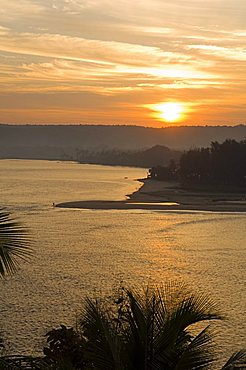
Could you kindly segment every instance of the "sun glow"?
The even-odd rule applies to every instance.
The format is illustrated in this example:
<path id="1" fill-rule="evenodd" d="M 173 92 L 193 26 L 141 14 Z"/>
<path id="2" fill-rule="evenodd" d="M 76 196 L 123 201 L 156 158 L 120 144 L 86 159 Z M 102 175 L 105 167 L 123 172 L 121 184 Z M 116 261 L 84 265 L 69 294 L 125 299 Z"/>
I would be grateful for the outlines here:
<path id="1" fill-rule="evenodd" d="M 178 103 L 170 102 L 171 103 L 166 103 L 159 106 L 160 110 L 160 117 L 169 122 L 174 122 L 180 119 L 183 109 L 182 105 Z"/>
<path id="2" fill-rule="evenodd" d="M 155 111 L 154 116 L 158 118 L 167 122 L 174 122 L 181 121 L 184 117 L 185 109 L 186 111 L 184 104 L 179 102 L 169 102 L 165 103 L 161 103 L 159 104 L 149 105 L 148 107 Z"/>

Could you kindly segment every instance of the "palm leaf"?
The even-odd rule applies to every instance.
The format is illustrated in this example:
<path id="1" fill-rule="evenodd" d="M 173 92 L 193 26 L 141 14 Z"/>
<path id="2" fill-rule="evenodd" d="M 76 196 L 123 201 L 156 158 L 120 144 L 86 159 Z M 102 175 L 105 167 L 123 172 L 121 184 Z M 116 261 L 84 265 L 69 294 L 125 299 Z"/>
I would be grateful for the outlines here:
<path id="1" fill-rule="evenodd" d="M 180 292 L 174 292 L 173 299 L 171 291 L 170 294 L 171 299 L 169 304 L 165 303 L 166 291 L 163 295 L 163 289 L 158 289 L 158 293 L 160 298 L 160 309 L 157 311 L 156 320 L 157 329 L 155 341 L 156 341 L 155 347 L 158 353 L 162 353 L 164 348 L 168 349 L 177 345 L 179 346 L 187 344 L 191 338 L 189 327 L 194 324 L 203 323 L 204 321 L 216 319 L 221 319 L 221 315 L 217 311 L 216 305 L 204 295 L 195 295 L 183 290 L 180 295 Z"/>
<path id="2" fill-rule="evenodd" d="M 153 317 L 152 312 L 153 308 L 151 302 L 151 295 L 149 292 L 149 288 L 147 288 L 141 296 L 138 291 L 134 292 L 130 290 L 127 290 L 127 296 L 129 300 L 129 309 L 126 317 L 128 324 L 125 328 L 124 333 L 128 356 L 129 367 L 135 370 L 140 369 L 146 369 L 146 364 L 150 361 L 149 356 L 151 356 L 150 348 L 152 345 L 152 341 L 153 337 L 152 332 L 152 327 Z"/>
<path id="3" fill-rule="evenodd" d="M 12 218 L 8 212 L 1 208 L 0 211 L 0 276 L 3 277 L 8 274 L 11 274 L 15 272 L 19 264 L 19 260 L 26 260 L 30 257 L 31 251 L 30 247 L 31 243 L 30 239 L 29 239 L 27 230 Z"/>
<path id="4" fill-rule="evenodd" d="M 211 334 L 209 331 L 209 326 L 208 326 L 194 338 L 183 352 L 181 356 L 178 360 L 174 369 L 175 370 L 193 370 L 208 369 L 210 365 L 214 360 L 213 351 L 213 342 Z"/>
<path id="5" fill-rule="evenodd" d="M 124 290 L 126 294 L 121 300 L 122 305 L 117 319 L 109 308 L 87 299 L 82 321 L 82 330 L 88 344 L 88 351 L 91 361 L 92 368 L 98 370 L 192 370 L 205 370 L 212 369 L 215 362 L 214 353 L 213 332 L 209 329 L 208 322 L 222 318 L 218 311 L 217 307 L 207 296 L 200 294 L 191 294 L 183 285 L 170 284 L 157 287 L 148 287 L 142 291 Z M 241 351 L 232 356 L 224 366 L 222 370 L 244 369 L 246 356 L 245 352 Z"/>
<path id="6" fill-rule="evenodd" d="M 87 356 L 92 363 L 94 369 L 122 370 L 125 368 L 122 360 L 123 349 L 120 337 L 117 332 L 113 321 L 108 315 L 107 311 L 100 307 L 97 301 L 93 301 L 87 297 L 79 324 L 83 334 L 87 339 Z"/>
<path id="7" fill-rule="evenodd" d="M 243 350 L 236 352 L 233 354 L 222 368 L 221 370 L 227 370 L 246 369 L 246 350 Z"/>
<path id="8" fill-rule="evenodd" d="M 183 285 L 178 285 L 174 283 L 157 287 L 147 287 L 143 294 L 138 293 L 128 290 L 127 292 L 130 304 L 130 309 L 127 319 L 129 324 L 127 335 L 127 339 L 131 361 L 135 366 L 136 369 L 140 368 L 163 369 L 174 369 L 178 360 L 184 356 L 183 363 L 187 362 L 187 370 L 191 362 L 192 354 L 194 353 L 193 363 L 191 369 L 205 369 L 213 359 L 210 353 L 210 345 L 211 339 L 206 330 L 201 332 L 197 337 L 193 335 L 190 330 L 190 326 L 195 324 L 214 319 L 219 319 L 222 317 L 216 312 L 217 308 L 205 295 L 194 295 L 188 292 Z M 183 367 L 180 365 L 179 370 Z"/>

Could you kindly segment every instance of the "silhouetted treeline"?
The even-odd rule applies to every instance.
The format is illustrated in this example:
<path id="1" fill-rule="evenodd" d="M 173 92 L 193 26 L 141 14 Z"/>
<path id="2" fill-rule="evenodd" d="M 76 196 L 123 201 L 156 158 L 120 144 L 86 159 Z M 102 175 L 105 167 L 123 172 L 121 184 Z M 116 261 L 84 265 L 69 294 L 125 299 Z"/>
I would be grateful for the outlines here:
<path id="1" fill-rule="evenodd" d="M 221 144 L 216 141 L 211 143 L 210 147 L 205 147 L 192 149 L 183 153 L 177 163 L 172 162 L 166 167 L 158 166 L 152 167 L 149 172 L 151 177 L 161 180 L 178 180 L 186 184 L 218 185 L 233 186 L 237 186 L 241 187 L 246 185 L 246 140 L 239 141 L 228 139 Z"/>
<path id="2" fill-rule="evenodd" d="M 181 155 L 181 151 L 172 150 L 164 146 L 158 145 L 153 147 L 145 150 L 133 150 L 123 151 L 115 149 L 109 150 L 97 151 L 85 150 L 81 150 L 77 152 L 77 160 L 81 163 L 112 165 L 132 166 L 139 167 L 145 167 L 147 168 L 157 164 L 160 165 L 167 165 L 171 161 L 179 159 Z"/>

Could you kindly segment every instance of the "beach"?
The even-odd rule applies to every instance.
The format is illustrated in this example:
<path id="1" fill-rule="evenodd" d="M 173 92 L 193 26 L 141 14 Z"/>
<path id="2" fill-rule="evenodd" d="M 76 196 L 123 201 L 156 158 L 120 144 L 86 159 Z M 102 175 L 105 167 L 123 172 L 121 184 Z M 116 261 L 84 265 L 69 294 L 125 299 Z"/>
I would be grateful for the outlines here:
<path id="1" fill-rule="evenodd" d="M 164 211 L 168 210 L 197 211 L 226 212 L 246 212 L 246 195 L 242 193 L 218 192 L 212 192 L 197 190 L 191 190 L 183 188 L 177 183 L 174 182 L 160 181 L 152 179 L 137 179 L 143 185 L 135 192 L 126 196 L 127 199 L 121 201 L 93 200 L 66 202 L 57 204 L 55 207 L 84 209 L 107 210 L 127 210 L 131 209 L 152 210 L 160 210 Z"/>

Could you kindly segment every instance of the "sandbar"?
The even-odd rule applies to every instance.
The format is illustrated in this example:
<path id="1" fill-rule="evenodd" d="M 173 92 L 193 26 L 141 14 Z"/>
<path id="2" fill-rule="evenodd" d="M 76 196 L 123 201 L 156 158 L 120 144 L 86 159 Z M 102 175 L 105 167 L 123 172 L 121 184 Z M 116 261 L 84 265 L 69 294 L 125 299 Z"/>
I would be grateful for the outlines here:
<path id="1" fill-rule="evenodd" d="M 223 212 L 246 212 L 246 193 L 214 192 L 210 192 L 198 190 L 191 190 L 182 188 L 178 183 L 172 182 L 160 181 L 152 179 L 138 179 L 143 185 L 135 192 L 126 196 L 128 199 L 115 201 L 95 200 L 75 201 L 56 204 L 56 207 L 98 210 L 142 210 L 179 211 L 200 211 Z"/>

